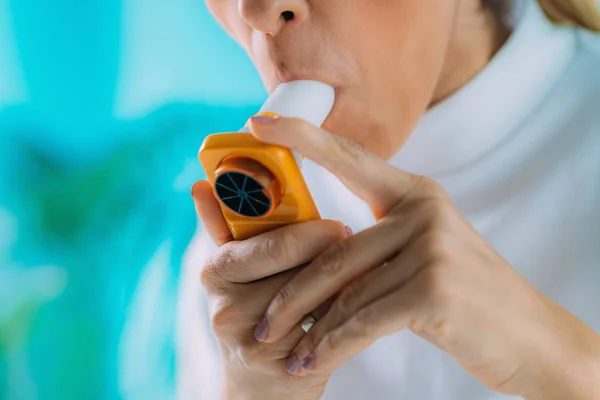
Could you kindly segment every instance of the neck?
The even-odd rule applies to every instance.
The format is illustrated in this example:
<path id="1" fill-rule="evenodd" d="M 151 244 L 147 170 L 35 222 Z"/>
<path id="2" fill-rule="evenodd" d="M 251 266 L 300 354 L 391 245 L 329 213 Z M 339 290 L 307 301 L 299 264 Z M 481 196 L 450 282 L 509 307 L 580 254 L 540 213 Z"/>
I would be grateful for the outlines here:
<path id="1" fill-rule="evenodd" d="M 502 6 L 507 4 L 506 0 L 500 2 L 495 0 L 479 0 L 477 1 L 460 1 L 457 8 L 455 28 L 450 41 L 445 62 L 445 66 L 442 72 L 432 100 L 432 106 L 443 100 L 455 92 L 476 76 L 490 61 L 506 41 L 510 34 L 510 28 L 502 22 L 501 13 L 505 12 Z"/>

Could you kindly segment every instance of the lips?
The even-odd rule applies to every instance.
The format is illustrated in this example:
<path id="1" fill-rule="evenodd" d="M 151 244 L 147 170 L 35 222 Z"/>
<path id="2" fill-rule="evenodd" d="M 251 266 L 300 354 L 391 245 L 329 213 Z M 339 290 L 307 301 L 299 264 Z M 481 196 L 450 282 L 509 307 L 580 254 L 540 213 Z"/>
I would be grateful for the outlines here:
<path id="1" fill-rule="evenodd" d="M 272 75 L 270 76 L 275 82 L 275 86 L 280 83 L 285 83 L 293 81 L 306 80 L 322 82 L 336 89 L 346 85 L 342 84 L 348 81 L 344 67 L 340 65 L 336 57 L 323 57 L 316 53 L 317 49 L 310 57 L 303 58 L 299 57 L 289 58 L 284 58 L 285 55 L 272 52 L 267 62 L 269 64 Z M 342 76 L 347 78 L 343 80 Z"/>
<path id="2" fill-rule="evenodd" d="M 320 41 L 314 41 L 315 35 L 289 31 L 281 34 L 276 37 L 260 36 L 253 41 L 253 57 L 267 87 L 270 92 L 276 88 L 278 84 L 301 80 L 310 80 L 324 83 L 335 88 L 341 87 L 341 75 L 345 74 L 345 69 L 348 62 L 341 57 L 337 51 L 329 49 Z"/>
<path id="3" fill-rule="evenodd" d="M 305 80 L 319 81 L 325 83 L 328 83 L 324 81 L 319 79 L 316 79 L 314 75 L 308 74 L 283 73 L 279 73 L 276 75 L 278 75 L 280 83 L 286 83 L 294 81 Z"/>
<path id="4" fill-rule="evenodd" d="M 336 89 L 340 86 L 338 82 L 331 77 L 324 74 L 316 73 L 296 73 L 285 71 L 277 70 L 276 72 L 277 82 L 275 86 L 280 83 L 286 83 L 296 81 L 315 81 L 323 83 L 328 85 Z"/>

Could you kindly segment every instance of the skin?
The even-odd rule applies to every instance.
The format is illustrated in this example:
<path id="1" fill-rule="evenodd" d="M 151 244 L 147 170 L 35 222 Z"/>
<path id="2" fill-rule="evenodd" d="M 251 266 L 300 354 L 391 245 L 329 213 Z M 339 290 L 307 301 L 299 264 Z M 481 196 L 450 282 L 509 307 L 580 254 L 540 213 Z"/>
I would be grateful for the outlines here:
<path id="1" fill-rule="evenodd" d="M 492 11 L 478 0 L 415 0 L 393 1 L 356 0 L 350 8 L 346 0 L 308 1 L 302 0 L 208 0 L 207 5 L 224 27 L 244 48 L 255 64 L 268 90 L 272 91 L 280 82 L 297 79 L 312 79 L 326 82 L 336 88 L 336 101 L 334 109 L 323 128 L 350 139 L 383 158 L 391 156 L 403 145 L 419 118 L 429 106 L 454 92 L 483 68 L 508 36 L 508 30 L 497 22 Z M 293 11 L 294 19 L 287 22 L 280 15 L 285 11 Z"/>
<path id="2" fill-rule="evenodd" d="M 202 278 L 209 300 L 212 326 L 220 346 L 225 368 L 224 399 L 319 399 L 333 371 L 381 337 L 408 329 L 449 353 L 465 370 L 493 390 L 530 399 L 590 399 L 600 395 L 593 383 L 600 381 L 600 339 L 594 331 L 535 289 L 487 243 L 458 212 L 447 195 L 433 180 L 409 174 L 391 166 L 383 160 L 399 149 L 426 108 L 460 88 L 483 68 L 506 38 L 507 32 L 479 1 L 459 0 L 354 1 L 351 8 L 345 0 L 312 1 L 296 0 L 209 0 L 207 4 L 222 24 L 250 54 L 270 91 L 281 81 L 306 78 L 328 82 L 337 88 L 336 107 L 322 130 L 295 119 L 253 118 L 251 131 L 259 140 L 292 148 L 333 172 L 346 186 L 370 205 L 377 224 L 354 236 L 338 221 L 316 221 L 290 226 L 241 242 L 233 241 L 209 183 L 199 180 L 191 190 L 198 214 L 220 250 L 203 268 Z M 316 310 L 317 323 L 306 336 L 299 326 L 305 315 Z M 294 18 L 286 22 L 281 13 L 292 10 Z M 502 294 L 510 290 L 510 300 Z"/>
<path id="3" fill-rule="evenodd" d="M 289 373 L 286 368 L 287 359 L 304 335 L 304 331 L 298 325 L 276 343 L 259 342 L 255 338 L 254 332 L 266 309 L 279 290 L 303 269 L 300 265 L 306 264 L 323 252 L 331 245 L 349 236 L 344 224 L 335 221 L 321 220 L 288 226 L 242 242 L 234 242 L 209 182 L 199 181 L 192 187 L 192 194 L 198 215 L 206 229 L 220 249 L 202 268 L 201 280 L 207 294 L 212 327 L 219 344 L 225 370 L 225 378 L 222 400 L 244 399 L 253 400 L 288 399 L 292 400 L 319 399 L 324 390 L 330 375 L 317 373 L 307 377 L 299 377 Z"/>
<path id="4" fill-rule="evenodd" d="M 348 188 L 369 204 L 378 223 L 373 227 L 332 245 L 283 286 L 268 306 L 265 317 L 269 331 L 258 338 L 265 342 L 275 343 L 301 322 L 305 315 L 333 296 L 337 296 L 330 309 L 313 327 L 294 350 L 286 365 L 291 374 L 330 374 L 379 338 L 407 329 L 450 354 L 470 374 L 495 391 L 528 399 L 592 399 L 600 395 L 600 388 L 596 383 L 600 377 L 600 337 L 589 327 L 538 291 L 489 245 L 457 210 L 444 190 L 435 181 L 399 170 L 350 141 L 317 128 L 299 120 L 282 118 L 273 120 L 255 119 L 252 125 L 253 134 L 262 141 L 295 149 L 334 173 Z M 281 135 L 280 132 L 297 132 L 296 135 Z M 505 296 L 510 287 L 511 298 Z"/>

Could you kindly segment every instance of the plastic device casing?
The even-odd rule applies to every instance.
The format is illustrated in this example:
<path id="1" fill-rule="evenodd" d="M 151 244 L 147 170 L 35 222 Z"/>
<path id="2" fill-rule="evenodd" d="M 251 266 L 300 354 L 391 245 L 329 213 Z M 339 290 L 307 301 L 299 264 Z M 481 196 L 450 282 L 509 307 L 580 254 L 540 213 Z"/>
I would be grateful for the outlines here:
<path id="1" fill-rule="evenodd" d="M 250 134 L 247 126 L 238 132 L 212 134 L 206 138 L 199 152 L 199 159 L 209 181 L 215 190 L 215 194 L 220 203 L 222 212 L 235 240 L 244 240 L 284 225 L 318 219 L 320 215 L 302 175 L 301 170 L 302 159 L 300 155 L 283 147 L 260 142 Z M 294 81 L 279 85 L 256 115 L 269 114 L 303 119 L 316 126 L 321 126 L 333 108 L 334 98 L 334 89 L 323 83 L 312 81 Z M 228 172 L 238 173 L 258 180 L 265 186 L 263 192 L 275 202 L 266 214 L 258 217 L 252 217 L 241 214 L 221 200 L 216 189 L 218 175 L 224 171 L 226 165 Z M 278 193 L 267 193 L 267 186 Z M 253 164 L 257 168 L 244 168 L 248 164 Z"/>

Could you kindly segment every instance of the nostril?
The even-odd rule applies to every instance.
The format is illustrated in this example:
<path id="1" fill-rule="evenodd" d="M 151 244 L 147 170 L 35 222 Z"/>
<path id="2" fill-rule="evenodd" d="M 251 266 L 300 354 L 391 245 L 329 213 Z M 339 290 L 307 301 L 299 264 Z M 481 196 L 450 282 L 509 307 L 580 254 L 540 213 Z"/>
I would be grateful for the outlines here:
<path id="1" fill-rule="evenodd" d="M 282 18 L 287 22 L 293 20 L 294 18 L 294 13 L 291 11 L 285 11 L 281 13 Z"/>

